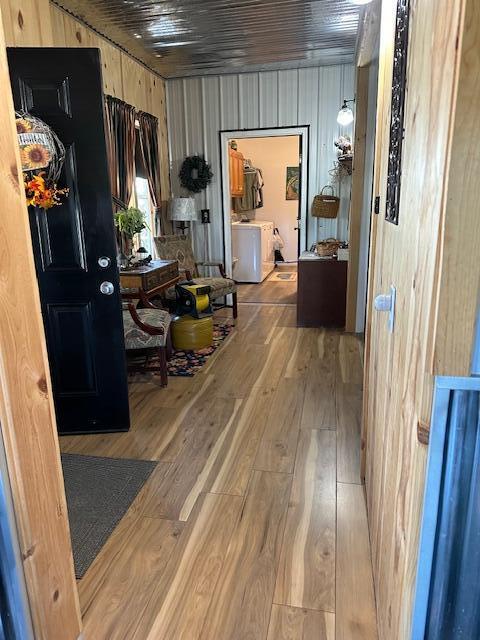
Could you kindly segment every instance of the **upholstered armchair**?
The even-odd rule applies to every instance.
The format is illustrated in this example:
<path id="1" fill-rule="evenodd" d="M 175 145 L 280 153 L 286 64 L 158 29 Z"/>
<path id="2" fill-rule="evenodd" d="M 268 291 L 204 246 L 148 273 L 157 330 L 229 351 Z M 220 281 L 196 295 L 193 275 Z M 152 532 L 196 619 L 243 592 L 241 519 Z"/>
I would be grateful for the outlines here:
<path id="1" fill-rule="evenodd" d="M 198 285 L 210 286 L 210 298 L 212 303 L 217 299 L 222 298 L 230 294 L 232 295 L 233 303 L 233 317 L 237 318 L 237 290 L 236 283 L 231 279 L 226 277 L 224 266 L 222 262 L 196 262 L 191 245 L 190 238 L 185 235 L 167 235 L 165 236 L 155 237 L 155 244 L 159 258 L 163 260 L 178 260 L 180 273 L 188 280 L 194 280 Z M 206 277 L 200 276 L 198 269 L 199 266 L 218 268 L 221 277 Z M 167 299 L 173 300 L 176 296 L 174 288 L 170 288 L 165 294 Z"/>
<path id="2" fill-rule="evenodd" d="M 136 309 L 133 303 L 123 303 L 123 318 L 125 346 L 129 360 L 127 366 L 129 371 L 137 371 L 159 373 L 162 386 L 167 386 L 168 382 L 167 363 L 167 350 L 169 346 L 169 333 L 171 317 L 168 311 L 157 308 Z M 151 365 L 152 355 L 154 359 Z"/>

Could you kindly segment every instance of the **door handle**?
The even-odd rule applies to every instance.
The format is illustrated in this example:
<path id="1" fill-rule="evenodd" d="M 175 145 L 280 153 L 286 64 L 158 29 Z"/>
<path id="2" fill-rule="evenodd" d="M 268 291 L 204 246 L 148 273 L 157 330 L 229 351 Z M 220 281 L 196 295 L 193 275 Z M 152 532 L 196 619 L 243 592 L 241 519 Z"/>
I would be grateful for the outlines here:
<path id="1" fill-rule="evenodd" d="M 396 288 L 392 285 L 390 288 L 390 294 L 380 294 L 375 297 L 374 302 L 374 306 L 375 310 L 389 313 L 388 324 L 389 333 L 393 333 L 394 327 L 395 314 L 396 292 Z"/>
<path id="2" fill-rule="evenodd" d="M 107 256 L 100 256 L 97 261 L 98 265 L 103 269 L 105 269 L 109 267 L 111 263 L 111 259 Z"/>
<path id="3" fill-rule="evenodd" d="M 104 295 L 112 295 L 114 292 L 114 287 L 113 283 L 108 281 L 105 281 L 100 284 L 100 292 Z"/>

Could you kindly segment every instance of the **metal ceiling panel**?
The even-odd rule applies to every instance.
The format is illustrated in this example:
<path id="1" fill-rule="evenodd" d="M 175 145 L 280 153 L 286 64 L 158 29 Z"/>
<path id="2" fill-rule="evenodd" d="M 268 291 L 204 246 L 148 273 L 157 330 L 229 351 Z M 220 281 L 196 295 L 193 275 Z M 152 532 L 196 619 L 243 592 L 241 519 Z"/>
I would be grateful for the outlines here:
<path id="1" fill-rule="evenodd" d="M 362 9 L 351 0 L 53 0 L 59 5 L 120 46 L 164 77 L 174 77 L 209 74 L 234 73 L 345 63 L 353 60 L 360 13 Z"/>

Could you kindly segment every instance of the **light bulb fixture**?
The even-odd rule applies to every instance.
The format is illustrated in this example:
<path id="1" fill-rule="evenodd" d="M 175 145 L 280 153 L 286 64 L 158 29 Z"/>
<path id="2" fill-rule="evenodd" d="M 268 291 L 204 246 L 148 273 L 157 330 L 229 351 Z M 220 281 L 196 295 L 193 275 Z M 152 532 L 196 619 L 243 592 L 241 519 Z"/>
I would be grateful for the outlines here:
<path id="1" fill-rule="evenodd" d="M 354 115 L 352 109 L 347 104 L 356 101 L 354 99 L 348 100 L 344 99 L 343 104 L 337 115 L 337 123 L 343 126 L 347 126 L 351 124 L 354 119 Z"/>

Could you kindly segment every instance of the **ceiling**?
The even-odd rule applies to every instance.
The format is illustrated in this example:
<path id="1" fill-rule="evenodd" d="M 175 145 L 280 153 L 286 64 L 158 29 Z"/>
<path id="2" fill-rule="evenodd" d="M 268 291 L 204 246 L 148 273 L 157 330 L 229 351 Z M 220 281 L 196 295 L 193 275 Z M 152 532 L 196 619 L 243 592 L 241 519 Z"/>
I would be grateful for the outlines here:
<path id="1" fill-rule="evenodd" d="M 226 73 L 343 63 L 353 61 L 361 7 L 348 0 L 54 0 L 58 4 L 110 39 L 164 77 L 174 77 L 215 73 Z"/>

